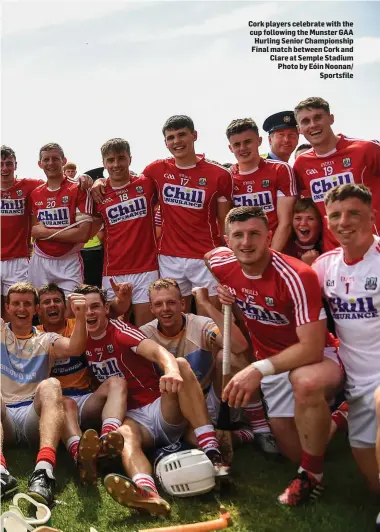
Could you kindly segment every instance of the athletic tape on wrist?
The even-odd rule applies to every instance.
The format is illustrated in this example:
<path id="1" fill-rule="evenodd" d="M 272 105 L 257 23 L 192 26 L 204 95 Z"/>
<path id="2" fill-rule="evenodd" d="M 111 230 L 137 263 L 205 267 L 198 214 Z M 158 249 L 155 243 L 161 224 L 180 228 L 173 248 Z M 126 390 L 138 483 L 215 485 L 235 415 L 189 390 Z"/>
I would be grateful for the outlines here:
<path id="1" fill-rule="evenodd" d="M 265 359 L 263 360 L 257 361 L 251 364 L 254 368 L 261 372 L 263 376 L 274 375 L 275 373 L 275 369 L 270 359 Z"/>

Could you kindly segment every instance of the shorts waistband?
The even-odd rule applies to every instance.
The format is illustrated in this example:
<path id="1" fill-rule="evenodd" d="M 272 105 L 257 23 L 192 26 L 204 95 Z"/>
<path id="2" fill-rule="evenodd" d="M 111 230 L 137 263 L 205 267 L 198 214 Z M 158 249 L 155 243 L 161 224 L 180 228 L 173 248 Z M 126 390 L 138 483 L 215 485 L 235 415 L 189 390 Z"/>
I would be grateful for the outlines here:
<path id="1" fill-rule="evenodd" d="M 16 403 L 10 403 L 6 404 L 7 407 L 12 408 L 16 408 L 24 406 L 27 406 L 33 403 L 33 400 L 27 400 L 29 401 L 24 401 Z"/>
<path id="2" fill-rule="evenodd" d="M 92 392 L 88 389 L 85 390 L 81 389 L 67 388 L 69 389 L 64 389 L 62 390 L 62 394 L 65 396 L 77 396 L 86 395 Z"/>

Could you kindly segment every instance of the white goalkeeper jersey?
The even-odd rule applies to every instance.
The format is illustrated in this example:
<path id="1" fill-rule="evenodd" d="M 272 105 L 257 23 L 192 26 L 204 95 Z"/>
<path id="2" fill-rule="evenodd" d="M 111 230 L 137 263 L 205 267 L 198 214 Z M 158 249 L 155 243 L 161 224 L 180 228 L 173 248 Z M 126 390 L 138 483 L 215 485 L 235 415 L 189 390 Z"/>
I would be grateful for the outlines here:
<path id="1" fill-rule="evenodd" d="M 361 260 L 351 264 L 345 262 L 342 247 L 324 254 L 315 261 L 312 266 L 319 278 L 321 288 L 328 302 L 336 327 L 336 331 L 340 341 L 339 353 L 345 368 L 347 376 L 347 388 L 352 396 L 359 396 L 368 385 L 377 381 L 380 386 L 380 238 L 374 235 L 374 242 Z"/>

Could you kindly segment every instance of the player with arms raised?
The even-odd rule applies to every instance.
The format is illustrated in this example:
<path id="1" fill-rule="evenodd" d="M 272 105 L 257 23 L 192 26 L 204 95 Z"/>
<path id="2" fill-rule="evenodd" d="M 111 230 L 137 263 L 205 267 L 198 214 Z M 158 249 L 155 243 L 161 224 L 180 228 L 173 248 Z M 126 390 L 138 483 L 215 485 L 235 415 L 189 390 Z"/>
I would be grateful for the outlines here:
<path id="1" fill-rule="evenodd" d="M 317 497 L 322 491 L 323 462 L 330 428 L 330 414 L 325 395 L 334 394 L 342 380 L 342 371 L 336 356 L 336 347 L 326 348 L 326 321 L 321 299 L 316 294 L 318 290 L 318 279 L 310 267 L 298 260 L 281 254 L 269 248 L 271 235 L 267 218 L 262 210 L 256 207 L 239 207 L 231 210 L 226 218 L 227 242 L 231 249 L 221 248 L 212 251 L 205 256 L 211 270 L 223 286 L 218 287 L 221 303 L 228 304 L 237 303 L 250 334 L 257 361 L 235 375 L 226 387 L 222 397 L 233 407 L 247 406 L 251 396 L 261 385 L 267 405 L 272 429 L 280 449 L 284 454 L 295 461 L 301 460 L 301 466 L 296 477 L 278 499 L 281 504 L 293 506 Z"/>
<path id="2" fill-rule="evenodd" d="M 375 215 L 373 233 L 380 235 L 380 146 L 378 142 L 349 138 L 341 134 L 336 135 L 333 131 L 334 115 L 330 113 L 329 103 L 320 97 L 311 97 L 299 103 L 295 109 L 295 114 L 299 130 L 311 145 L 312 149 L 300 155 L 296 160 L 294 166 L 299 192 L 306 196 L 311 196 L 324 219 L 326 212 L 324 201 L 324 195 L 332 188 L 347 183 L 363 184 L 371 189 L 374 200 Z M 339 245 L 325 225 L 323 239 L 323 252 L 333 249 Z"/>

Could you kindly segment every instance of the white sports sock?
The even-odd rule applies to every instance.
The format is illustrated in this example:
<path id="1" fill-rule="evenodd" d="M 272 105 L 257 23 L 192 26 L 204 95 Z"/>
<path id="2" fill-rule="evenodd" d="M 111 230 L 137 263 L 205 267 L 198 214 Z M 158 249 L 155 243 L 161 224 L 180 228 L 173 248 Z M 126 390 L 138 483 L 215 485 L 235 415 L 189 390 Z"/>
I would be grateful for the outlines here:
<path id="1" fill-rule="evenodd" d="M 42 460 L 41 460 L 37 462 L 37 463 L 34 470 L 35 471 L 42 469 L 49 470 L 52 472 L 53 472 L 53 465 L 49 462 Z"/>

